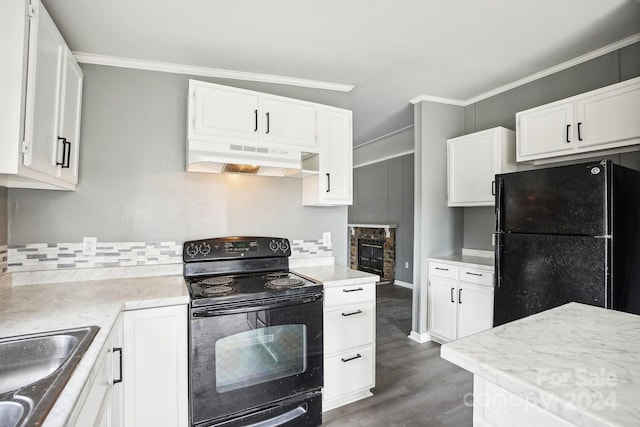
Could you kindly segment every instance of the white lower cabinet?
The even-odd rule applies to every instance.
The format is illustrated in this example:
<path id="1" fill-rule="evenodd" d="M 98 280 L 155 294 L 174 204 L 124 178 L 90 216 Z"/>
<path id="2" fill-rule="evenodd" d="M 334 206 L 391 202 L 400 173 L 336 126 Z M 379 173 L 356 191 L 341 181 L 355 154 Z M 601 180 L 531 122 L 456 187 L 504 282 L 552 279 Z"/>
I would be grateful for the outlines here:
<path id="1" fill-rule="evenodd" d="M 72 425 L 79 427 L 95 426 L 106 427 L 117 427 L 122 426 L 122 377 L 121 365 L 122 343 L 122 315 L 120 315 L 113 327 L 99 355 L 95 374 L 88 379 L 89 387 L 86 393 L 83 393 L 83 401 L 79 408 L 79 412 Z"/>
<path id="2" fill-rule="evenodd" d="M 124 341 L 123 364 L 124 386 L 124 422 L 126 426 L 134 427 L 179 427 L 188 425 L 187 313 L 187 305 L 179 305 L 128 311 L 124 312 Z"/>
<path id="3" fill-rule="evenodd" d="M 372 395 L 370 390 L 375 384 L 375 281 L 369 283 L 347 284 L 325 288 L 324 315 L 324 373 L 323 410 L 326 411 Z"/>
<path id="4" fill-rule="evenodd" d="M 439 341 L 451 341 L 489 329 L 493 326 L 493 272 L 482 269 L 465 268 L 452 265 L 429 262 L 428 311 L 428 332 Z"/>

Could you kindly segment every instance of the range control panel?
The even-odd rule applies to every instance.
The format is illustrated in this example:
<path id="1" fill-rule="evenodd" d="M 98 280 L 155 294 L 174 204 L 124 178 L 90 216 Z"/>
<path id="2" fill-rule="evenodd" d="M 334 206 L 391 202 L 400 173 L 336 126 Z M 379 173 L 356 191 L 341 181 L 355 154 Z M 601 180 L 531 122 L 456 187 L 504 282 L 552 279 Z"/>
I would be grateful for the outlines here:
<path id="1" fill-rule="evenodd" d="M 262 258 L 269 257 L 290 257 L 291 251 L 289 240 L 285 238 L 265 237 L 224 237 L 190 241 L 185 242 L 183 246 L 183 258 L 184 262 L 200 261 L 211 261 L 229 259 Z"/>

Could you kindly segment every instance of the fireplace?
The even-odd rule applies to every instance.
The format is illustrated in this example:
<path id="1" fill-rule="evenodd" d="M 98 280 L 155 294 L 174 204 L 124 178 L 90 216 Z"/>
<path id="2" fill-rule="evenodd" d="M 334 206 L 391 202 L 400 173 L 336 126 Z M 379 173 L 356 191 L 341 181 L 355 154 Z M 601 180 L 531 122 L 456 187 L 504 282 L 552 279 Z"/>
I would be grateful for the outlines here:
<path id="1" fill-rule="evenodd" d="M 358 239 L 357 260 L 357 269 L 359 270 L 376 274 L 382 277 L 384 273 L 384 241 L 378 240 Z"/>
<path id="2" fill-rule="evenodd" d="M 379 275 L 381 282 L 388 283 L 393 283 L 395 272 L 395 247 L 396 225 L 352 224 L 348 224 L 351 231 L 350 251 L 351 255 L 350 264 L 351 268 Z"/>

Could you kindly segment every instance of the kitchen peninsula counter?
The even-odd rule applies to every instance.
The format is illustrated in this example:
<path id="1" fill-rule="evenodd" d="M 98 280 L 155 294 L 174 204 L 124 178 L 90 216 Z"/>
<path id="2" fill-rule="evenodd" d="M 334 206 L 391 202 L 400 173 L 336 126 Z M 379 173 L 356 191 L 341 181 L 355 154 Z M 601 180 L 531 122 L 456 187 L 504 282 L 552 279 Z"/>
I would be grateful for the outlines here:
<path id="1" fill-rule="evenodd" d="M 531 426 L 535 425 L 580 426 L 637 426 L 640 419 L 640 332 L 640 316 L 576 303 L 571 303 L 441 346 L 441 356 L 474 374 L 474 425 L 485 425 L 487 421 L 496 426 L 507 425 Z"/>
<path id="2" fill-rule="evenodd" d="M 16 286 L 0 289 L 0 338 L 33 333 L 95 325 L 101 327 L 91 345 L 83 356 L 46 419 L 43 427 L 64 426 L 96 364 L 98 356 L 117 318 L 121 311 L 175 305 L 188 304 L 189 296 L 182 276 L 159 276 L 153 277 L 118 279 L 50 284 Z"/>

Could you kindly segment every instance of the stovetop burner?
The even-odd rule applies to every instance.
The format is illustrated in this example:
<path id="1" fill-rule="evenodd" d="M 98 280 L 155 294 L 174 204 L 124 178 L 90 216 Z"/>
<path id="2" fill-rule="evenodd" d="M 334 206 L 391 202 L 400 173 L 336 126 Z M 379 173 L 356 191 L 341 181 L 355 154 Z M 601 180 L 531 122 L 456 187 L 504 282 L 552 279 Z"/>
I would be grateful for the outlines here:
<path id="1" fill-rule="evenodd" d="M 222 276 L 218 277 L 211 277 L 203 279 L 200 283 L 204 285 L 229 285 L 233 283 L 234 281 L 233 277 L 227 276 Z"/>
<path id="2" fill-rule="evenodd" d="M 202 293 L 209 296 L 221 296 L 228 295 L 234 292 L 233 288 L 229 286 L 219 285 L 221 286 L 214 286 L 203 289 Z"/>
<path id="3" fill-rule="evenodd" d="M 304 282 L 300 279 L 294 278 L 284 277 L 282 278 L 278 278 L 268 281 L 265 286 L 270 289 L 285 289 L 297 287 L 302 286 Z"/>

